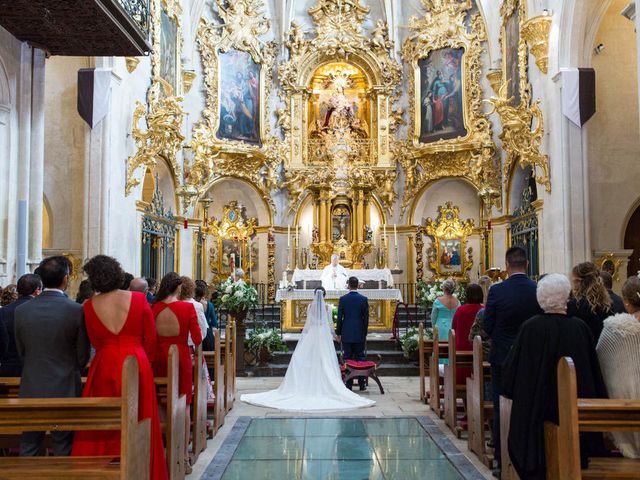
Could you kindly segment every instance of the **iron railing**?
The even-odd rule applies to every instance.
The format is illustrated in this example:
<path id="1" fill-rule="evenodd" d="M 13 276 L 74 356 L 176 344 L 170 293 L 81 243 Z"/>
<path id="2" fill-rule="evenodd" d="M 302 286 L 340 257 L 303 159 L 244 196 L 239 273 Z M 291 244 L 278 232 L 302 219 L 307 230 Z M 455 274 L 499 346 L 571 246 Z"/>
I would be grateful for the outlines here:
<path id="1" fill-rule="evenodd" d="M 150 21 L 149 0 L 117 0 L 117 2 L 142 31 L 147 38 L 149 37 L 150 25 Z"/>

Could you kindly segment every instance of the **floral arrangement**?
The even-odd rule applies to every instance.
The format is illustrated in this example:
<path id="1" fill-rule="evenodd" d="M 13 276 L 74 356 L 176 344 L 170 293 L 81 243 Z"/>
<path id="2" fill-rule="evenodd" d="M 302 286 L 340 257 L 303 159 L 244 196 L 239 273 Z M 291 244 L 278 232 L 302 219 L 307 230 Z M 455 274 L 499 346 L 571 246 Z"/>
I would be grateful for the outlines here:
<path id="1" fill-rule="evenodd" d="M 331 304 L 332 314 L 332 322 L 333 320 L 334 329 L 337 328 L 338 306 L 334 304 Z"/>
<path id="2" fill-rule="evenodd" d="M 287 352 L 288 348 L 282 339 L 279 331 L 275 329 L 270 329 L 262 327 L 258 327 L 250 332 L 248 338 L 245 344 L 246 349 L 253 352 L 258 355 L 261 349 L 266 348 L 270 353 L 275 351 L 282 352 Z"/>
<path id="3" fill-rule="evenodd" d="M 429 281 L 431 282 L 418 281 L 416 288 L 418 303 L 428 309 L 430 309 L 436 299 L 444 294 L 442 287 L 443 281 Z M 465 289 L 466 285 L 460 283 L 456 283 L 456 287 L 453 295 L 462 303 L 464 303 L 465 297 Z"/>
<path id="4" fill-rule="evenodd" d="M 419 348 L 419 332 L 418 328 L 414 327 L 410 327 L 405 334 L 400 337 L 400 343 L 403 351 L 406 357 L 410 357 L 412 353 L 417 352 Z M 431 329 L 424 329 L 424 340 L 433 340 L 433 333 Z"/>
<path id="5" fill-rule="evenodd" d="M 228 280 L 218 285 L 217 289 L 218 293 L 216 304 L 217 307 L 227 310 L 233 313 L 254 308 L 258 305 L 258 295 L 257 291 L 253 286 L 249 285 L 242 281 L 236 282 Z"/>

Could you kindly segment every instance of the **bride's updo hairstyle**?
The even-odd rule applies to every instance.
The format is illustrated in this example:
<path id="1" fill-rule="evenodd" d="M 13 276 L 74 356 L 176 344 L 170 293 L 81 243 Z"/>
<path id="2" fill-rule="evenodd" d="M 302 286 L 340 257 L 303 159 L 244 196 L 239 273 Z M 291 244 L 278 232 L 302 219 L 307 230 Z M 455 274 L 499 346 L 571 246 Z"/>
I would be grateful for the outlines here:
<path id="1" fill-rule="evenodd" d="M 314 290 L 314 296 L 319 291 L 321 291 L 323 297 L 326 297 L 326 291 L 324 287 L 320 286 Z"/>

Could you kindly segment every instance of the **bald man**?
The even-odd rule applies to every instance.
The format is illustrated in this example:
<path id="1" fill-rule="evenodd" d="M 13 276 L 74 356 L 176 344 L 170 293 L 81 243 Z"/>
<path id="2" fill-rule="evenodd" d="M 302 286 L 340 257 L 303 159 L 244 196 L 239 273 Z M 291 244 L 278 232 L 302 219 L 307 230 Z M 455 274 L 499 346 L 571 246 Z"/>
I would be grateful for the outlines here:
<path id="1" fill-rule="evenodd" d="M 139 292 L 145 294 L 145 296 L 148 291 L 148 284 L 147 280 L 143 277 L 137 277 L 132 280 L 130 284 L 129 289 L 130 291 Z"/>

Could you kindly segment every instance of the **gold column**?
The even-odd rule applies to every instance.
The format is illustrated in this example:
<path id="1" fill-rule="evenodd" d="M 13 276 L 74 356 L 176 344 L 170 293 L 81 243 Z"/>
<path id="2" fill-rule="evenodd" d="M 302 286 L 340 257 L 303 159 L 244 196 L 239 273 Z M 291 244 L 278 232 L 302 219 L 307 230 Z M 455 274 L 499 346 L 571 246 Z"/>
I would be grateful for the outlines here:
<path id="1" fill-rule="evenodd" d="M 407 283 L 410 285 L 415 282 L 414 273 L 414 242 L 413 235 L 409 235 L 406 237 L 407 243 L 407 253 L 406 257 L 407 264 L 406 268 L 407 274 Z M 404 299 L 405 303 L 410 304 L 415 304 L 414 291 L 416 291 L 412 288 L 408 288 L 407 295 L 408 298 Z"/>
<path id="2" fill-rule="evenodd" d="M 364 239 L 364 226 L 365 222 L 364 213 L 364 193 L 359 190 L 354 192 L 355 202 L 355 221 L 354 223 L 355 229 L 354 242 L 362 242 Z"/>

